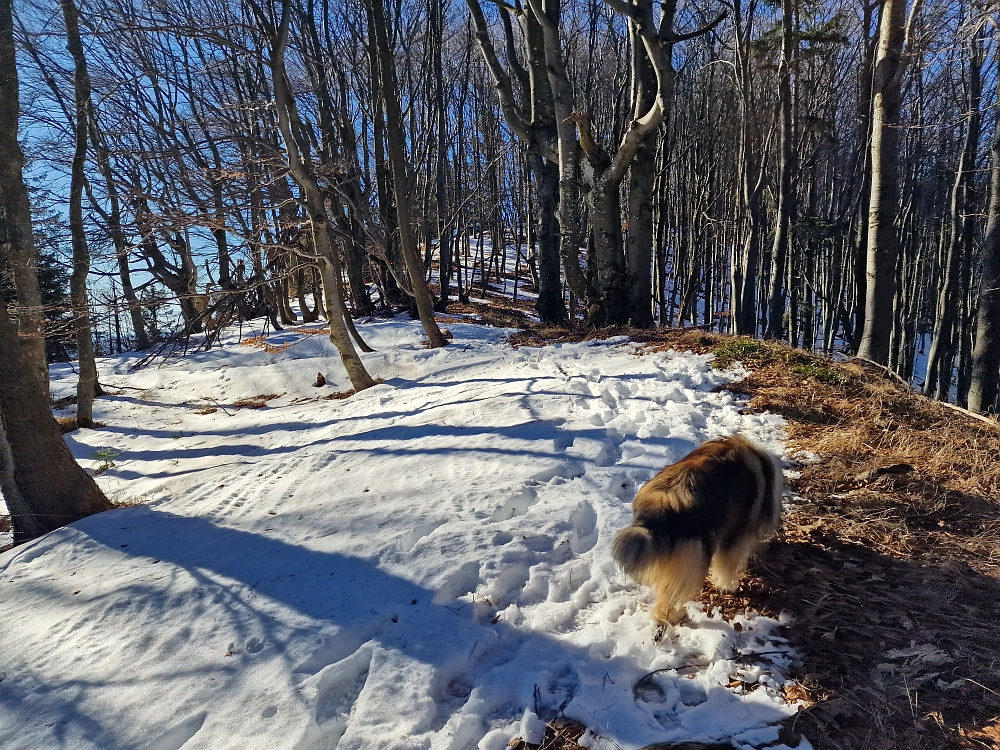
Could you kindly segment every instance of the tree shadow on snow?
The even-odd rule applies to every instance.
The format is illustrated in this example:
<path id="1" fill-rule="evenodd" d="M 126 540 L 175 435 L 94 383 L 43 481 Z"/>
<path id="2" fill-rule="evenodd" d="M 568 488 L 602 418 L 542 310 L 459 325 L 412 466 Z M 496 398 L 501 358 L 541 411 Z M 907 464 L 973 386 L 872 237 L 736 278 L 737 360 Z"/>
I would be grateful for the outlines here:
<path id="1" fill-rule="evenodd" d="M 168 562 L 188 573 L 195 581 L 184 585 L 186 599 L 193 588 L 201 600 L 196 617 L 217 621 L 228 611 L 231 631 L 242 629 L 234 659 L 220 660 L 219 669 L 233 669 L 264 649 L 286 660 L 294 682 L 304 680 L 334 664 L 339 665 L 322 676 L 314 710 L 317 725 L 324 719 L 323 684 L 356 684 L 358 675 L 343 677 L 340 671 L 366 671 L 352 662 L 372 659 L 370 642 L 392 653 L 397 666 L 401 657 L 434 667 L 429 688 L 434 707 L 425 727 L 437 731 L 472 699 L 474 683 L 484 675 L 495 682 L 497 696 L 490 696 L 489 683 L 480 687 L 476 700 L 502 700 L 486 714 L 495 719 L 517 719 L 524 708 L 534 706 L 544 718 L 553 718 L 570 702 L 582 683 L 575 668 L 599 664 L 599 674 L 629 675 L 628 680 L 608 681 L 600 689 L 621 693 L 616 697 L 607 692 L 608 704 L 623 708 L 600 715 L 600 731 L 611 740 L 632 742 L 644 721 L 651 720 L 634 704 L 633 685 L 647 668 L 621 656 L 601 656 L 562 640 L 494 618 L 492 607 L 457 600 L 479 584 L 478 566 L 462 565 L 435 590 L 382 570 L 372 560 L 303 547 L 268 535 L 219 526 L 203 518 L 182 516 L 137 506 L 77 522 L 73 528 L 106 547 L 147 561 Z M 300 642 L 310 638 L 315 645 L 308 654 L 285 649 L 297 629 Z M 293 618 L 284 607 L 305 616 Z M 166 606 L 163 617 L 174 617 Z"/>

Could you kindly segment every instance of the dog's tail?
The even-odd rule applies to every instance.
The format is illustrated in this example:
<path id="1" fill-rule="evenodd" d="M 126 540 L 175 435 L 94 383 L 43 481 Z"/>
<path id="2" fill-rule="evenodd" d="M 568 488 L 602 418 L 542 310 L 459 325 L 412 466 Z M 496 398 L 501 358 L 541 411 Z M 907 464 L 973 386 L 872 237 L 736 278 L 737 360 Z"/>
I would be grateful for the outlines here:
<path id="1" fill-rule="evenodd" d="M 642 580 L 644 572 L 654 560 L 654 543 L 649 530 L 644 527 L 632 525 L 627 527 L 618 533 L 613 543 L 612 552 L 613 557 L 618 564 L 628 575 L 637 580 Z"/>

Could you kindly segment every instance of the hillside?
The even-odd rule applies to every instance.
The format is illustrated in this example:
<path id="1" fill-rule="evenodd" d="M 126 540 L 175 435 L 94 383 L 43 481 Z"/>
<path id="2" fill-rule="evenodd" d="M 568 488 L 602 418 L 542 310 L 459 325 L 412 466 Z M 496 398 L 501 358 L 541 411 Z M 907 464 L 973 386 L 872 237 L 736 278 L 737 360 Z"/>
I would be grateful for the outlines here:
<path id="1" fill-rule="evenodd" d="M 516 349 L 504 340 L 514 331 L 451 322 L 452 346 L 425 350 L 416 324 L 397 320 L 364 324 L 362 333 L 378 351 L 365 359 L 380 385 L 353 396 L 330 343 L 308 327 L 237 341 L 234 333 L 221 348 L 132 371 L 133 356 L 102 360 L 102 379 L 111 394 L 97 402 L 100 429 L 68 433 L 73 452 L 121 507 L 1 554 L 0 746 L 19 748 L 407 748 L 500 748 L 532 726 L 530 710 L 546 721 L 560 716 L 588 727 L 580 746 L 628 749 L 672 741 L 726 742 L 742 748 L 787 747 L 778 723 L 809 702 L 808 690 L 790 675 L 800 657 L 788 643 L 797 625 L 779 610 L 735 612 L 691 604 L 691 622 L 653 644 L 647 593 L 626 581 L 610 559 L 610 539 L 628 520 L 635 487 L 706 439 L 740 431 L 781 453 L 782 418 L 746 409 L 743 399 L 718 389 L 745 371 L 713 369 L 707 354 L 654 351 L 621 337 Z M 70 394 L 76 377 L 67 369 L 55 369 L 53 396 Z M 328 384 L 313 387 L 317 371 Z"/>

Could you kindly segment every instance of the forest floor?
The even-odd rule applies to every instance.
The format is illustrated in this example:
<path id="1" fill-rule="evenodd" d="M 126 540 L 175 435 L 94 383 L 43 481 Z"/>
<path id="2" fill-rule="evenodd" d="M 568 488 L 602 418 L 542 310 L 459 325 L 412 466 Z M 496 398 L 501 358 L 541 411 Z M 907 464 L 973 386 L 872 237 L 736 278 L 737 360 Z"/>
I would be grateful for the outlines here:
<path id="1" fill-rule="evenodd" d="M 816 747 L 842 750 L 924 748 L 1000 748 L 1000 459 L 1000 425 L 921 397 L 876 365 L 856 359 L 836 361 L 784 345 L 686 329 L 659 331 L 568 331 L 537 328 L 512 336 L 512 343 L 533 346 L 626 333 L 652 352 L 668 349 L 714 354 L 717 367 L 740 361 L 751 374 L 720 388 L 748 399 L 747 409 L 781 415 L 786 420 L 787 450 L 810 456 L 789 483 L 798 497 L 787 512 L 780 535 L 760 555 L 737 596 L 722 596 L 707 586 L 702 601 L 730 613 L 751 609 L 772 615 L 783 610 L 796 614 L 788 637 L 803 659 L 799 675 L 809 706 L 786 723 L 804 732 Z"/>
<path id="2" fill-rule="evenodd" d="M 215 750 L 228 747 L 301 750 L 499 750 L 562 717 L 588 727 L 578 746 L 633 750 L 658 742 L 724 742 L 741 750 L 810 750 L 808 736 L 781 739 L 782 721 L 810 702 L 805 684 L 786 675 L 799 658 L 789 643 L 789 615 L 688 604 L 689 619 L 657 640 L 648 610 L 652 595 L 619 572 L 609 552 L 615 533 L 629 522 L 635 488 L 709 438 L 740 432 L 782 454 L 782 418 L 746 409 L 744 398 L 718 388 L 747 371 L 713 368 L 708 355 L 651 350 L 622 336 L 533 348 L 511 346 L 516 330 L 474 324 L 457 314 L 448 319 L 451 345 L 428 351 L 418 324 L 403 317 L 359 321 L 359 329 L 375 350 L 363 359 L 380 384 L 353 395 L 335 350 L 319 323 L 268 333 L 227 331 L 219 347 L 135 368 L 141 357 L 130 353 L 98 360 L 106 395 L 94 404 L 99 428 L 66 433 L 69 448 L 120 508 L 93 516 L 0 555 L 0 746 L 29 750 L 69 747 L 90 750 Z M 51 369 L 57 416 L 69 419 L 76 376 L 68 364 Z M 558 734 L 568 743 L 576 730 L 563 723 Z"/>
<path id="3" fill-rule="evenodd" d="M 128 356 L 102 364 L 112 395 L 98 402 L 105 428 L 67 436 L 76 453 L 117 500 L 145 505 L 102 515 L 0 558 L 5 585 L 0 617 L 4 632 L 39 655 L 26 673 L 8 653 L 0 677 L 0 703 L 12 707 L 0 735 L 20 747 L 205 747 L 239 737 L 247 748 L 280 735 L 297 747 L 404 747 L 395 738 L 423 736 L 434 747 L 524 747 L 521 714 L 527 705 L 549 721 L 545 749 L 643 747 L 672 749 L 813 747 L 834 750 L 1000 747 L 1000 426 L 923 398 L 873 365 L 693 329 L 592 331 L 539 328 L 531 319 L 530 300 L 472 300 L 439 319 L 456 335 L 452 347 L 423 351 L 415 323 L 373 322 L 360 326 L 381 353 L 366 360 L 385 384 L 349 399 L 325 339 L 301 327 L 131 374 Z M 782 430 L 792 492 L 781 533 L 761 553 L 736 596 L 724 596 L 707 587 L 690 623 L 651 650 L 646 596 L 606 566 L 611 533 L 626 522 L 634 487 L 708 436 L 744 430 L 772 448 Z M 307 572 L 319 562 L 348 568 L 352 595 L 326 610 L 330 586 Z M 735 721 L 729 695 L 756 703 L 758 715 Z M 417 623 L 394 600 L 411 597 L 431 606 Z M 308 385 L 309 369 L 322 369 L 331 384 L 321 393 Z M 234 729 L 249 702 L 266 704 L 259 716 Z M 55 393 L 70 392 L 74 376 L 57 368 Z M 115 631 L 117 656 L 110 658 L 100 629 Z M 406 694 L 416 701 L 406 717 L 391 714 Z M 231 631 L 232 641 L 220 662 L 217 642 Z M 416 653 L 421 638 L 434 655 Z M 32 611 L 44 625 L 36 638 Z"/>

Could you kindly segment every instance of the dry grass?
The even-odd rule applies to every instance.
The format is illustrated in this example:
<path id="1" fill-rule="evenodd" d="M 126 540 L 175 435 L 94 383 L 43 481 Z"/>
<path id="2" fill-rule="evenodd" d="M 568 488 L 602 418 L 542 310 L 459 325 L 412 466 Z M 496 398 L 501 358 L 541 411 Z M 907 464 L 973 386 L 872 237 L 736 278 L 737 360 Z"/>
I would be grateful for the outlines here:
<path id="1" fill-rule="evenodd" d="M 529 744 L 518 738 L 511 741 L 508 746 L 514 750 L 569 750 L 579 748 L 577 741 L 586 731 L 584 725 L 574 721 L 563 719 L 556 719 L 547 724 L 545 735 L 541 744 Z"/>
<path id="2" fill-rule="evenodd" d="M 255 396 L 239 399 L 233 402 L 232 406 L 236 408 L 263 408 L 267 406 L 267 402 L 278 398 L 285 394 L 263 394 Z"/>
<path id="3" fill-rule="evenodd" d="M 341 391 L 337 391 L 322 397 L 325 400 L 341 400 L 346 399 L 355 394 L 355 390 L 351 389 L 349 390 Z"/>

